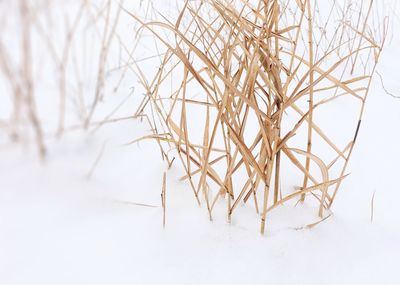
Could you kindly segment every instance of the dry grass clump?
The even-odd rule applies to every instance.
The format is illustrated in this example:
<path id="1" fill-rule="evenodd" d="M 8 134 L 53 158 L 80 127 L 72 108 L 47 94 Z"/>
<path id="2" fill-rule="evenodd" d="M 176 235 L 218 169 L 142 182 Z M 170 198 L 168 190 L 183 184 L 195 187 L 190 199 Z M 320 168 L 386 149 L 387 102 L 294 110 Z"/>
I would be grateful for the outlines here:
<path id="1" fill-rule="evenodd" d="M 304 201 L 307 196 L 317 201 L 319 218 L 324 219 L 326 210 L 330 208 L 342 181 L 356 141 L 371 80 L 382 49 L 386 33 L 386 23 L 378 25 L 372 12 L 373 2 L 339 4 L 335 1 L 321 4 L 311 0 L 265 0 L 261 1 L 239 0 L 232 1 L 216 0 L 186 1 L 174 23 L 168 20 L 145 22 L 135 15 L 130 15 L 167 47 L 158 71 L 152 80 L 147 80 L 137 65 L 138 73 L 147 93 L 136 115 L 147 117 L 153 131 L 147 138 L 156 139 L 163 157 L 172 165 L 170 150 L 175 148 L 186 173 L 182 179 L 187 180 L 198 202 L 203 198 L 211 220 L 217 200 L 225 200 L 229 222 L 241 203 L 251 200 L 260 216 L 260 231 L 264 233 L 268 213 L 285 202 L 295 200 Z M 294 191 L 280 185 L 297 184 Z M 340 111 L 334 115 L 332 107 Z M 350 112 L 346 107 L 355 106 Z M 340 140 L 347 136 L 346 142 Z"/>

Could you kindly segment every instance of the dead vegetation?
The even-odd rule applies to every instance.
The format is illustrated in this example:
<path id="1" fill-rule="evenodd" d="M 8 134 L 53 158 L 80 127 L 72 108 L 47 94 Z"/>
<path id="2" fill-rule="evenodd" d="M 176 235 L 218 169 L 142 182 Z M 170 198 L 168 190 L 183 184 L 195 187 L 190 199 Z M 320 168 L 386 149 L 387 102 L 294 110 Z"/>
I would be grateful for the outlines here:
<path id="1" fill-rule="evenodd" d="M 2 131 L 7 132 L 14 142 L 29 143 L 34 139 L 41 157 L 45 158 L 46 148 L 46 140 L 62 136 L 64 132 L 73 129 L 86 129 L 106 123 L 108 119 L 117 120 L 108 116 L 103 123 L 95 114 L 98 106 L 104 99 L 104 93 L 108 93 L 111 84 L 119 85 L 126 74 L 129 66 L 118 68 L 118 72 L 122 73 L 117 83 L 104 81 L 113 72 L 108 69 L 124 62 L 124 54 L 120 52 L 119 57 L 113 56 L 111 61 L 108 56 L 121 46 L 116 40 L 118 34 L 117 27 L 120 21 L 122 3 L 116 3 L 109 0 L 64 2 L 18 0 L 0 2 L 1 27 L 0 46 L 0 87 L 4 91 L 1 95 L 2 102 L 12 101 L 10 112 L 1 112 L 1 119 L 5 121 Z"/>
<path id="2" fill-rule="evenodd" d="M 186 1 L 174 22 L 165 17 L 162 21 L 146 22 L 136 15 L 128 13 L 167 48 L 156 75 L 149 81 L 137 64 L 137 72 L 146 91 L 146 95 L 136 115 L 146 117 L 153 130 L 152 134 L 143 138 L 156 140 L 163 156 L 171 166 L 171 149 L 175 149 L 185 173 L 182 179 L 187 180 L 198 202 L 204 201 L 211 221 L 217 200 L 225 200 L 228 222 L 243 202 L 252 203 L 260 218 L 260 231 L 264 234 L 268 213 L 284 203 L 294 200 L 303 201 L 309 196 L 317 202 L 318 214 L 323 221 L 326 212 L 332 205 L 343 179 L 357 138 L 372 77 L 379 59 L 387 32 L 387 21 L 379 18 L 381 25 L 373 15 L 373 1 L 340 4 L 334 0 L 322 8 L 320 2 L 309 0 L 286 1 L 282 0 L 248 1 L 205 0 L 201 1 Z M 336 102 L 339 113 L 328 118 L 335 127 L 327 130 L 318 121 Z M 335 141 L 335 133 L 344 132 L 349 128 L 353 130 L 345 143 Z M 352 104 L 357 107 L 351 113 L 353 121 L 342 121 L 346 109 L 344 104 Z M 293 178 L 297 179 L 295 191 L 282 188 L 281 184 Z"/>
<path id="3" fill-rule="evenodd" d="M 162 20 L 146 21 L 148 13 L 158 14 L 150 0 L 144 15 L 123 9 L 123 2 L 103 1 L 77 1 L 74 9 L 52 15 L 50 0 L 37 1 L 19 0 L 10 4 L 11 9 L 19 10 L 17 53 L 8 42 L 5 36 L 0 37 L 0 67 L 2 83 L 6 83 L 13 106 L 8 118 L 1 117 L 0 128 L 5 129 L 15 141 L 28 136 L 32 132 L 41 158 L 46 154 L 45 133 L 41 117 L 45 112 L 39 102 L 42 83 L 37 74 L 45 64 L 36 58 L 32 42 L 39 43 L 52 69 L 52 76 L 58 91 L 44 105 L 56 98 L 57 115 L 54 134 L 61 136 L 65 131 L 92 128 L 93 132 L 105 124 L 141 117 L 147 120 L 153 133 L 141 139 L 155 139 L 170 169 L 175 160 L 179 160 L 185 173 L 181 179 L 187 181 L 198 203 L 204 203 L 211 221 L 217 203 L 225 203 L 228 222 L 242 203 L 252 204 L 260 219 L 260 229 L 263 234 L 269 212 L 288 201 L 315 201 L 320 220 L 309 224 L 309 229 L 330 216 L 325 212 L 330 209 L 343 180 L 359 131 L 370 84 L 386 38 L 388 22 L 374 13 L 374 1 L 328 1 L 323 3 L 312 0 L 218 0 L 184 1 L 178 16 L 172 20 L 161 15 Z M 114 117 L 130 95 L 102 119 L 95 118 L 95 112 L 107 93 L 117 92 L 128 71 L 134 72 L 146 93 L 135 115 Z M 162 51 L 156 46 L 157 54 L 138 60 L 134 55 L 137 45 L 128 46 L 117 29 L 121 16 L 130 15 L 140 26 L 133 38 L 139 39 L 143 32 L 149 34 L 167 49 Z M 158 71 L 150 79 L 144 65 L 155 58 L 160 60 Z M 119 73 L 113 89 L 105 89 L 109 74 Z M 118 64 L 109 65 L 110 53 L 119 51 Z M 164 174 L 162 200 L 164 226 L 166 202 Z M 64 32 L 52 29 L 52 23 L 60 24 Z M 2 17 L 1 30 L 10 17 Z M 97 163 L 97 159 L 88 175 L 92 175 Z M 348 104 L 356 107 L 349 111 Z M 339 139 L 348 136 L 346 142 Z M 77 120 L 70 119 L 74 113 Z"/>

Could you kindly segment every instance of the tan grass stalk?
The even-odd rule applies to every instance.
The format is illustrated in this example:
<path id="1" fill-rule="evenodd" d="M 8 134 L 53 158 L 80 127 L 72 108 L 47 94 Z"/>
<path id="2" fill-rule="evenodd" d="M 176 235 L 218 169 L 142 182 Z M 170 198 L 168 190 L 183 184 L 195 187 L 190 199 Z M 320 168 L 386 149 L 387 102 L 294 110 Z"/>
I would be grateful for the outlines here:
<path id="1" fill-rule="evenodd" d="M 34 93 L 34 82 L 32 72 L 32 57 L 31 34 L 31 21 L 32 17 L 28 1 L 26 0 L 19 0 L 20 12 L 21 23 L 22 29 L 22 54 L 23 60 L 22 73 L 22 77 L 24 88 L 24 100 L 26 103 L 27 111 L 29 119 L 33 127 L 35 133 L 38 150 L 41 158 L 43 159 L 46 153 L 46 148 L 44 142 L 43 133 L 41 123 L 37 113 L 35 100 Z"/>
<path id="2" fill-rule="evenodd" d="M 165 229 L 166 221 L 166 172 L 164 172 L 163 177 L 162 191 L 161 196 L 163 212 L 163 226 Z"/>

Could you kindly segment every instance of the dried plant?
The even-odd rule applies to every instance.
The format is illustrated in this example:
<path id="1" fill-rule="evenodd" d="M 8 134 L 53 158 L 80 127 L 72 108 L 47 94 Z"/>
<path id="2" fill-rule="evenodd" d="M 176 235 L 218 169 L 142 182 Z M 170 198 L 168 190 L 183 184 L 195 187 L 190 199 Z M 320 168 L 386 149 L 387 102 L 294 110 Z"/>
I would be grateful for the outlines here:
<path id="1" fill-rule="evenodd" d="M 95 115 L 97 107 L 104 98 L 110 84 L 116 84 L 111 79 L 106 83 L 106 78 L 113 72 L 109 67 L 124 63 L 123 52 L 118 57 L 109 55 L 115 50 L 120 49 L 123 43 L 116 41 L 118 34 L 117 28 L 120 22 L 121 8 L 123 1 L 118 3 L 108 0 L 91 1 L 83 0 L 74 2 L 64 1 L 56 3 L 46 0 L 34 1 L 20 0 L 18 1 L 5 1 L 0 4 L 1 25 L 0 46 L 0 88 L 4 88 L 0 98 L 3 102 L 11 99 L 13 105 L 10 112 L 5 112 L 0 114 L 4 127 L 14 141 L 30 141 L 33 134 L 40 156 L 44 158 L 46 151 L 45 141 L 56 134 L 59 138 L 66 130 L 87 128 L 104 124 Z M 127 73 L 129 65 L 115 70 L 122 74 L 116 83 L 118 87 Z M 97 121 L 93 122 L 95 116 Z"/>
<path id="2" fill-rule="evenodd" d="M 137 72 L 147 93 L 136 114 L 147 118 L 153 133 L 141 139 L 155 139 L 160 147 L 162 155 L 171 167 L 170 148 L 176 150 L 186 174 L 182 179 L 187 180 L 198 202 L 203 198 L 211 220 L 216 202 L 222 198 L 226 201 L 228 221 L 242 201 L 253 200 L 255 210 L 261 216 L 260 231 L 264 234 L 267 214 L 287 201 L 304 201 L 306 197 L 313 197 L 317 203 L 319 218 L 326 218 L 325 212 L 331 207 L 343 179 L 357 138 L 371 81 L 386 37 L 387 23 L 386 18 L 380 26 L 372 14 L 373 2 L 360 4 L 349 2 L 345 5 L 329 1 L 322 3 L 310 0 L 270 0 L 248 1 L 203 0 L 199 1 L 186 1 L 174 23 L 166 18 L 161 21 L 146 22 L 136 15 L 129 14 L 168 48 L 156 75 L 150 81 L 145 77 L 141 67 L 136 64 Z M 280 185 L 295 179 L 297 186 L 294 191 Z M 324 118 L 335 123 L 320 125 L 319 119 Z M 346 111 L 349 105 L 356 106 L 352 111 Z M 346 112 L 352 119 L 347 121 Z M 347 142 L 339 139 L 346 136 Z M 333 107 L 340 112 L 333 113 Z"/>

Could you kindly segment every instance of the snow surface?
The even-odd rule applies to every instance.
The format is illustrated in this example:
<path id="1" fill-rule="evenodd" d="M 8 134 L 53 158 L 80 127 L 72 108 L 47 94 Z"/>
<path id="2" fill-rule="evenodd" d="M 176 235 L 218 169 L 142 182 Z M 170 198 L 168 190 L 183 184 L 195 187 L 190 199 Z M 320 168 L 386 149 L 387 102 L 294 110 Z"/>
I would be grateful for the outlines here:
<path id="1" fill-rule="evenodd" d="M 259 235 L 259 222 L 253 209 L 243 206 L 240 210 L 240 217 L 234 216 L 231 224 L 227 224 L 223 206 L 213 222 L 208 221 L 206 210 L 197 206 L 192 193 L 185 183 L 178 180 L 182 170 L 175 166 L 168 171 L 167 192 L 166 229 L 162 228 L 162 210 L 160 196 L 163 173 L 167 166 L 161 161 L 157 144 L 149 140 L 127 146 L 127 142 L 148 133 L 148 126 L 139 120 L 122 121 L 104 126 L 93 134 L 77 131 L 69 132 L 61 139 L 48 139 L 49 152 L 45 163 L 38 160 L 35 148 L 29 145 L 2 144 L 0 151 L 0 284 L 8 285 L 117 284 L 400 284 L 398 265 L 400 261 L 400 182 L 400 147 L 400 102 L 384 93 L 379 77 L 375 76 L 357 144 L 349 168 L 351 174 L 343 183 L 333 208 L 333 216 L 312 229 L 297 229 L 313 219 L 317 220 L 315 208 L 285 206 L 271 213 L 266 236 Z M 386 89 L 400 95 L 399 64 L 400 34 L 394 33 L 384 52 L 378 70 L 383 77 Z M 103 153 L 91 177 L 88 174 L 100 152 Z M 371 200 L 374 193 L 374 217 L 371 223 Z M 131 102 L 124 106 L 124 110 L 133 110 L 136 102 Z M 127 94 L 128 87 L 119 92 Z M 114 107 L 121 100 L 114 99 Z"/>

